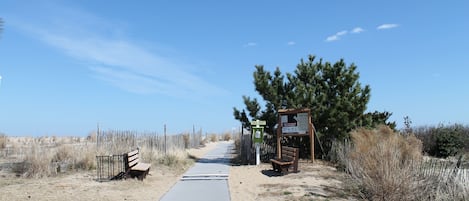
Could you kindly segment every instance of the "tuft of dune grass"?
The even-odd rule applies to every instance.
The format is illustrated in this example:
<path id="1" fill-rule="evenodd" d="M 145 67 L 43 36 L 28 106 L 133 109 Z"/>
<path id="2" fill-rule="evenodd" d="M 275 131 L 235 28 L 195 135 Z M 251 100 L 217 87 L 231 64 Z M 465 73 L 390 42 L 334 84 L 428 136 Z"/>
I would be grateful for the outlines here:
<path id="1" fill-rule="evenodd" d="M 412 135 L 402 135 L 385 126 L 379 126 L 378 128 L 372 129 L 367 129 L 361 128 L 351 132 L 352 143 L 348 142 L 342 143 L 335 143 L 339 163 L 349 175 L 364 199 L 371 200 L 386 200 L 390 201 L 399 200 L 465 200 L 469 199 L 469 188 L 467 176 L 467 169 L 457 167 L 457 163 L 446 161 L 439 163 L 432 162 L 432 160 L 423 160 L 422 151 L 422 142 Z"/>
<path id="2" fill-rule="evenodd" d="M 8 140 L 6 135 L 2 133 L 0 133 L 0 149 L 2 149 L 6 148 L 7 140 Z"/>

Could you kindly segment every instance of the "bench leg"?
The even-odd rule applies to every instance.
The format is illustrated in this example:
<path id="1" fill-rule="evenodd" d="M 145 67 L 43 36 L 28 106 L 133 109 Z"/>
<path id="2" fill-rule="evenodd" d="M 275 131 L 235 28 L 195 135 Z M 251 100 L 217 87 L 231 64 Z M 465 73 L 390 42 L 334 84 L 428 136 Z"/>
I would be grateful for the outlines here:
<path id="1" fill-rule="evenodd" d="M 281 168 L 281 172 L 283 175 L 288 174 L 288 166 L 282 166 Z"/>
<path id="2" fill-rule="evenodd" d="M 139 174 L 137 178 L 139 179 L 137 180 L 143 181 L 143 180 L 145 177 L 145 173 L 140 173 L 142 174 Z"/>
<path id="3" fill-rule="evenodd" d="M 272 162 L 272 166 L 274 171 L 279 172 L 281 172 L 281 166 L 279 164 Z"/>
<path id="4" fill-rule="evenodd" d="M 296 173 L 297 172 L 296 168 L 292 165 L 284 165 L 286 166 L 282 166 L 281 169 L 281 173 L 284 175 L 288 174 L 288 173 L 292 172 Z M 291 171 L 291 168 L 293 168 L 293 171 Z"/>
<path id="5" fill-rule="evenodd" d="M 137 178 L 138 178 L 138 180 L 144 181 L 143 180 L 147 175 L 149 172 L 149 168 L 148 170 L 140 173 Z"/>
<path id="6" fill-rule="evenodd" d="M 293 165 L 293 171 L 294 173 L 298 173 L 298 168 L 297 164 L 295 165 Z"/>

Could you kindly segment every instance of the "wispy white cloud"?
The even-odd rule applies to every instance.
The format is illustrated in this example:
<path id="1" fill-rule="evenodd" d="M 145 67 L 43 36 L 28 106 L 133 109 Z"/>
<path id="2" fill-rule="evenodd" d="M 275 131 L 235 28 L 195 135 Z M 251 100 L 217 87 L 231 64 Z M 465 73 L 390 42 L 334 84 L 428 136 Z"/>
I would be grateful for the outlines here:
<path id="1" fill-rule="evenodd" d="M 350 33 L 360 33 L 366 31 L 360 27 L 356 27 L 350 31 L 352 32 Z"/>
<path id="2" fill-rule="evenodd" d="M 334 41 L 339 40 L 339 37 L 336 35 L 331 35 L 333 36 L 328 36 L 326 39 L 327 42 L 331 42 Z"/>
<path id="3" fill-rule="evenodd" d="M 67 31 L 68 24 L 73 24 L 65 19 L 60 19 L 64 26 L 44 24 L 39 25 L 25 24 L 17 24 L 18 27 L 47 44 L 61 50 L 67 55 L 71 57 L 85 62 L 95 78 L 106 82 L 113 86 L 132 93 L 151 94 L 155 93 L 178 97 L 187 96 L 187 94 L 197 95 L 201 97 L 224 94 L 229 93 L 224 90 L 196 75 L 186 69 L 195 69 L 198 67 L 191 65 L 178 62 L 177 59 L 155 53 L 148 50 L 129 39 L 121 38 L 116 38 L 109 35 L 109 31 L 104 32 L 95 31 L 94 26 L 79 24 L 74 24 L 73 31 Z M 91 14 L 86 14 L 87 18 L 93 17 Z"/>
<path id="4" fill-rule="evenodd" d="M 292 41 L 290 41 L 286 44 L 290 46 L 296 45 L 296 42 Z"/>
<path id="5" fill-rule="evenodd" d="M 249 42 L 245 44 L 244 47 L 253 47 L 259 45 L 257 43 L 253 42 Z"/>
<path id="6" fill-rule="evenodd" d="M 383 24 L 377 27 L 378 30 L 390 29 L 395 28 L 399 26 L 398 24 Z"/>
<path id="7" fill-rule="evenodd" d="M 349 31 L 346 30 L 340 31 L 333 35 L 327 37 L 325 41 L 328 42 L 336 41 L 341 39 L 341 38 L 349 33 L 353 34 L 357 34 L 361 33 L 365 31 L 366 30 L 360 27 L 356 27 Z M 377 27 L 378 30 L 389 29 L 395 28 L 399 26 L 398 24 L 383 24 Z"/>
<path id="8" fill-rule="evenodd" d="M 338 32 L 335 34 L 331 36 L 329 36 L 326 38 L 326 42 L 330 42 L 335 41 L 340 39 L 340 37 L 345 35 L 349 32 L 345 30 L 342 31 Z"/>
<path id="9" fill-rule="evenodd" d="M 177 88 L 169 83 L 163 82 L 153 78 L 142 75 L 137 74 L 123 70 L 119 70 L 112 68 L 100 66 L 90 67 L 93 72 L 95 72 L 94 77 L 98 79 L 102 80 L 114 86 L 116 86 L 122 89 L 136 93 L 145 94 L 158 93 L 160 94 L 171 95 L 175 92 L 180 92 Z"/>
<path id="10" fill-rule="evenodd" d="M 338 36 L 342 36 L 347 34 L 349 32 L 345 30 L 341 31 L 335 34 Z"/>

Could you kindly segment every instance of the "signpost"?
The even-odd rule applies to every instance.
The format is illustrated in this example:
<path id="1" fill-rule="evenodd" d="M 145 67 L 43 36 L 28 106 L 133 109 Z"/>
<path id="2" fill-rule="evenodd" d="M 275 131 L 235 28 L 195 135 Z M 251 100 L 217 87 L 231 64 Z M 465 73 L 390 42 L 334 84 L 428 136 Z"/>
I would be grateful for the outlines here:
<path id="1" fill-rule="evenodd" d="M 311 159 L 314 163 L 314 139 L 313 124 L 311 118 L 311 113 L 310 109 L 306 108 L 304 109 L 280 109 L 278 112 L 279 118 L 278 116 L 278 121 L 279 129 L 277 129 L 277 150 L 278 158 L 281 158 L 281 138 L 289 136 L 309 136 L 310 140 L 311 148 Z"/>
<path id="2" fill-rule="evenodd" d="M 263 141 L 264 127 L 266 125 L 266 121 L 257 120 L 251 122 L 251 127 L 252 139 L 255 143 L 256 155 L 256 165 L 259 165 L 260 163 L 260 143 L 264 142 Z"/>

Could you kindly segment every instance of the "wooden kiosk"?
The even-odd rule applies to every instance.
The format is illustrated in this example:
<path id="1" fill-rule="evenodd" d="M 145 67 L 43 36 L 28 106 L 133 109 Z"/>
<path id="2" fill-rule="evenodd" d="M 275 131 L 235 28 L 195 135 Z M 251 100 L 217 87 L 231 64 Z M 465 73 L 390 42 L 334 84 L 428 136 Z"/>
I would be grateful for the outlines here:
<path id="1" fill-rule="evenodd" d="M 314 139 L 313 124 L 311 118 L 311 111 L 308 107 L 303 109 L 280 109 L 278 112 L 278 118 L 277 141 L 277 156 L 279 159 L 282 155 L 281 150 L 282 147 L 281 142 L 281 137 L 296 136 L 310 136 L 311 156 L 311 161 L 314 162 Z"/>

